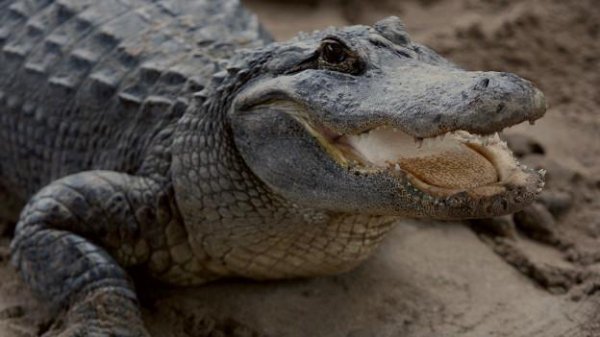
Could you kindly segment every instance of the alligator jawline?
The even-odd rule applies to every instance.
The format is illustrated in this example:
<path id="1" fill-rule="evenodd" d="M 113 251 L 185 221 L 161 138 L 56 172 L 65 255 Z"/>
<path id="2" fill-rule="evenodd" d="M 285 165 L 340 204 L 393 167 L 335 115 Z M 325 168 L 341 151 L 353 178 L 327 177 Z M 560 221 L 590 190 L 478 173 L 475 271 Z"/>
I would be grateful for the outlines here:
<path id="1" fill-rule="evenodd" d="M 394 175 L 404 175 L 417 187 L 432 194 L 450 194 L 467 190 L 493 190 L 506 184 L 517 183 L 530 174 L 529 169 L 517 161 L 505 142 L 500 139 L 497 133 L 486 136 L 477 135 L 461 130 L 446 133 L 436 137 L 418 139 L 400 130 L 386 126 L 375 128 L 357 135 L 340 134 L 328 129 L 314 127 L 304 121 L 304 126 L 323 146 L 328 153 L 341 165 L 367 174 L 385 172 Z"/>

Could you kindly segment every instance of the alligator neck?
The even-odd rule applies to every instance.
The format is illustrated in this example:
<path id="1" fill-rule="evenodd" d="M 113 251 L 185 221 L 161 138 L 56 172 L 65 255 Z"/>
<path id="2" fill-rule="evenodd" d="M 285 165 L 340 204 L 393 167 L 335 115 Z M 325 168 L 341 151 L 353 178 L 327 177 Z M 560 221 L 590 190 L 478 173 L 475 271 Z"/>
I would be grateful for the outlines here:
<path id="1" fill-rule="evenodd" d="M 395 218 L 336 213 L 301 207 L 281 198 L 255 176 L 245 163 L 236 148 L 227 116 L 227 112 L 238 89 L 257 70 L 252 68 L 248 71 L 236 71 L 223 78 L 224 74 L 217 74 L 212 88 L 205 90 L 212 93 L 198 99 L 179 122 L 173 147 L 172 177 L 178 206 L 185 224 L 192 249 L 197 258 L 205 260 L 212 277 L 240 276 L 258 279 L 288 278 L 330 274 L 349 270 L 365 259 L 381 240 Z"/>

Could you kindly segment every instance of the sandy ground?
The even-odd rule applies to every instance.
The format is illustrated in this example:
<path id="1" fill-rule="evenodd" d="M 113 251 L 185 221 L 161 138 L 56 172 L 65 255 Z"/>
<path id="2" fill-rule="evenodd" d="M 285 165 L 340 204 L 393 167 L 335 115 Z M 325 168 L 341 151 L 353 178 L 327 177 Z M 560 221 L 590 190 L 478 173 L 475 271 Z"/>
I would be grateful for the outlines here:
<path id="1" fill-rule="evenodd" d="M 176 337 L 223 336 L 331 336 L 337 337 L 407 336 L 600 336 L 600 220 L 600 14 L 600 7 L 595 0 L 409 0 L 405 1 L 327 0 L 284 1 L 246 0 L 248 4 L 279 40 L 289 38 L 301 30 L 308 31 L 334 25 L 369 23 L 388 15 L 398 15 L 404 20 L 414 39 L 428 45 L 465 68 L 514 72 L 536 82 L 546 94 L 551 107 L 546 116 L 534 126 L 518 126 L 506 132 L 513 147 L 529 165 L 548 169 L 548 186 L 541 198 L 537 213 L 527 212 L 492 222 L 475 222 L 470 224 L 408 221 L 400 223 L 373 257 L 356 270 L 343 275 L 318 279 L 263 283 L 243 281 L 227 281 L 193 289 L 172 289 L 143 280 L 138 280 L 147 325 L 154 336 Z M 35 336 L 51 324 L 51 315 L 44 306 L 35 300 L 8 265 L 8 230 L 0 224 L 0 337 Z"/>

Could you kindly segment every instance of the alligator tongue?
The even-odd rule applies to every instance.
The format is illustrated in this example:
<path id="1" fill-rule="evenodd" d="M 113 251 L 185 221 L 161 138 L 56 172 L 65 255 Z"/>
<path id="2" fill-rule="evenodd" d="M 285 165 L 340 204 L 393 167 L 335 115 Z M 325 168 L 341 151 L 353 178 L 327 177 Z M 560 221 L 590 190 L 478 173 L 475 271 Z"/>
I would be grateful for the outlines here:
<path id="1" fill-rule="evenodd" d="M 403 170 L 410 173 L 427 184 L 444 188 L 459 189 L 466 189 L 497 182 L 499 177 L 494 165 L 485 157 L 465 144 L 455 135 L 450 134 L 433 138 L 425 138 L 421 144 L 416 144 L 413 137 L 399 130 L 387 127 L 381 127 L 360 135 L 350 135 L 337 139 L 338 146 L 343 149 L 350 148 L 353 156 L 370 165 L 385 167 L 398 164 Z"/>
<path id="2" fill-rule="evenodd" d="M 451 149 L 445 149 L 444 151 L 429 155 L 410 158 L 401 158 L 398 162 L 401 168 L 430 185 L 446 188 L 471 188 L 496 182 L 499 178 L 496 170 L 493 164 L 480 154 L 472 149 L 464 145 L 460 145 Z"/>

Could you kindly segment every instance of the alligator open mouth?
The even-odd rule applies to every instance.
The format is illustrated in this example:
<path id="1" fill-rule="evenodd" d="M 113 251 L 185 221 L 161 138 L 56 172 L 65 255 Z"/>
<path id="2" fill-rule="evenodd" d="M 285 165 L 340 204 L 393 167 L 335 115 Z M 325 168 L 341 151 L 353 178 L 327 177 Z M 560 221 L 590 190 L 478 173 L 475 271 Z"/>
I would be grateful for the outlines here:
<path id="1" fill-rule="evenodd" d="M 503 185 L 510 182 L 517 183 L 527 175 L 527 168 L 519 163 L 497 133 L 485 136 L 477 135 L 462 130 L 450 132 L 436 137 L 418 139 L 398 129 L 387 126 L 381 126 L 356 135 L 338 133 L 323 127 L 316 128 L 304 122 L 307 128 L 320 142 L 331 156 L 339 163 L 354 170 L 365 173 L 386 171 L 392 174 L 403 174 L 418 188 L 434 194 L 451 194 L 462 191 Z"/>

